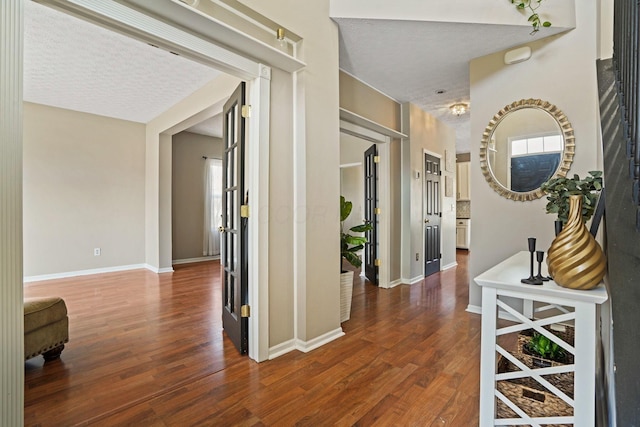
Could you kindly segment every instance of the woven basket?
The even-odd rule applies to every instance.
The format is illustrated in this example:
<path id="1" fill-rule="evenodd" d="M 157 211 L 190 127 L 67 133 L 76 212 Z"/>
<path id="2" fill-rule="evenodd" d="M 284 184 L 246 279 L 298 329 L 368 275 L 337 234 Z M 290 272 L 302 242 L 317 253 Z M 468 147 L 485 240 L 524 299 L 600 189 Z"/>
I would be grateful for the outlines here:
<path id="1" fill-rule="evenodd" d="M 510 381 L 498 381 L 496 386 L 499 391 L 526 413 L 529 417 L 573 416 L 573 408 L 552 393 L 530 388 Z M 497 399 L 496 416 L 498 419 L 505 418 L 521 418 L 499 399 Z M 560 424 L 544 425 L 547 427 L 572 427 L 572 425 Z"/>
<path id="2" fill-rule="evenodd" d="M 518 342 L 514 356 L 528 367 L 533 369 L 538 368 L 561 366 L 574 363 L 574 355 L 567 353 L 564 361 L 560 362 L 534 355 L 528 354 L 525 346 L 528 342 L 534 331 L 530 329 L 521 332 L 518 336 Z M 574 397 L 574 372 L 563 373 L 543 376 L 543 378 L 572 398 Z M 547 391 L 547 389 L 537 381 L 534 378 L 513 379 L 512 382 L 521 384 L 540 391 Z M 567 327 L 565 332 L 551 331 L 570 345 L 574 345 L 574 327 Z M 503 365 L 498 367 L 498 372 L 511 372 L 520 370 L 504 358 L 499 361 Z M 547 326 L 545 329 L 550 330 Z"/>

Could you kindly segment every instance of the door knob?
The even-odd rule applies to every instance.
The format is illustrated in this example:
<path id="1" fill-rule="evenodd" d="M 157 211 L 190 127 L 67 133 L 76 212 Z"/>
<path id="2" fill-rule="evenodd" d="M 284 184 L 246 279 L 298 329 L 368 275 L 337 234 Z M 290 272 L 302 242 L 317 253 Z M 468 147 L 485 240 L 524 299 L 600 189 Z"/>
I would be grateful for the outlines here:
<path id="1" fill-rule="evenodd" d="M 431 221 L 429 219 L 425 219 L 424 222 L 424 223 L 428 223 Z"/>
<path id="2" fill-rule="evenodd" d="M 223 226 L 219 226 L 218 229 L 220 233 L 222 233 L 226 231 L 226 230 Z"/>

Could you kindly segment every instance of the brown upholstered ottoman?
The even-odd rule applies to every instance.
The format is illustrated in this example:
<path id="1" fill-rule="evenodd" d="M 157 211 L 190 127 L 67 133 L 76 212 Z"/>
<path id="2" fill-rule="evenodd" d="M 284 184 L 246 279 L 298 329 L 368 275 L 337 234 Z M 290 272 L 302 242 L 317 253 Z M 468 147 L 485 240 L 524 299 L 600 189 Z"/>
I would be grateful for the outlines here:
<path id="1" fill-rule="evenodd" d="M 25 360 L 35 357 L 42 354 L 46 362 L 47 361 L 58 359 L 64 347 L 64 343 L 68 342 L 68 324 L 67 309 L 64 300 L 58 297 L 47 297 L 43 298 L 27 298 L 24 302 L 24 338 Z"/>

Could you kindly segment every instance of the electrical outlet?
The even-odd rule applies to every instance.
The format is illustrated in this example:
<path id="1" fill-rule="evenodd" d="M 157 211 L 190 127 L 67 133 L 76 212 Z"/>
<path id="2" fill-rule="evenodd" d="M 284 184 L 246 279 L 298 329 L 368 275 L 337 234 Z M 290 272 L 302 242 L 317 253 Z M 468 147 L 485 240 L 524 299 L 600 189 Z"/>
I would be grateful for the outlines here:
<path id="1" fill-rule="evenodd" d="M 101 249 L 99 248 L 94 248 L 94 256 L 100 256 L 101 254 Z"/>
<path id="2" fill-rule="evenodd" d="M 416 253 L 416 258 L 415 256 L 417 262 L 418 260 L 419 262 L 419 253 Z"/>

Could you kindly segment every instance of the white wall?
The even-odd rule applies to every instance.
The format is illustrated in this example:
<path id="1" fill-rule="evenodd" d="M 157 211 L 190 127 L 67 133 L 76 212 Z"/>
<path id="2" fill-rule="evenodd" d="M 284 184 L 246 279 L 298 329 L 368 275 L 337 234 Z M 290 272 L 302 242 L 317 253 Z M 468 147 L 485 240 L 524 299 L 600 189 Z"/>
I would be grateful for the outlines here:
<path id="1" fill-rule="evenodd" d="M 131 122 L 35 104 L 24 103 L 24 276 L 45 275 L 91 269 L 136 265 L 144 263 L 144 125 Z M 101 248 L 101 256 L 94 256 L 94 248 Z"/>
<path id="2" fill-rule="evenodd" d="M 472 278 L 511 255 L 527 248 L 527 237 L 537 237 L 537 249 L 547 250 L 553 238 L 553 216 L 545 213 L 545 198 L 530 202 L 514 202 L 501 197 L 490 188 L 479 168 L 479 146 L 484 128 L 496 112 L 512 102 L 524 98 L 539 98 L 553 103 L 565 113 L 575 130 L 576 144 L 574 161 L 570 173 L 577 173 L 583 176 L 588 171 L 603 168 L 599 158 L 599 124 L 595 61 L 597 39 L 596 34 L 597 2 L 579 2 L 576 6 L 576 29 L 561 35 L 531 43 L 532 57 L 528 61 L 513 65 L 503 65 L 503 52 L 472 60 L 470 66 L 472 112 L 471 117 L 471 191 L 473 195 L 473 216 L 474 222 L 471 233 L 470 280 L 470 306 L 481 305 L 481 291 Z"/>

